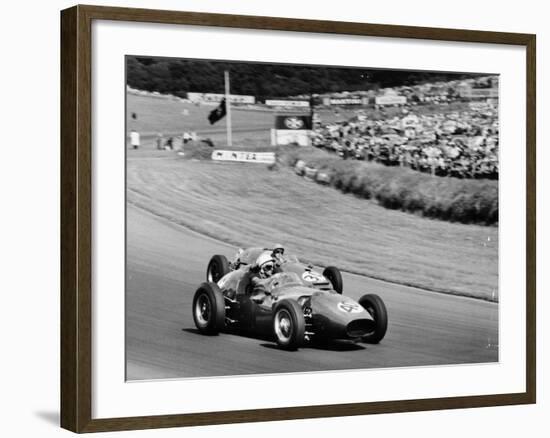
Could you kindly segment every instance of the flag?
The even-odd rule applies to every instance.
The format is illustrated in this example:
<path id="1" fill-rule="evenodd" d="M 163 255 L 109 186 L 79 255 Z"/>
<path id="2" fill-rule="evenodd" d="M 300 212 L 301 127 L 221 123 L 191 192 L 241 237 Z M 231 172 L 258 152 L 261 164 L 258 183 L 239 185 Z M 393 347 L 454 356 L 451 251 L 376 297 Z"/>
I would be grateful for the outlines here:
<path id="1" fill-rule="evenodd" d="M 208 119 L 211 125 L 215 123 L 224 117 L 225 117 L 226 113 L 226 101 L 224 97 L 218 107 L 210 112 L 208 116 Z"/>

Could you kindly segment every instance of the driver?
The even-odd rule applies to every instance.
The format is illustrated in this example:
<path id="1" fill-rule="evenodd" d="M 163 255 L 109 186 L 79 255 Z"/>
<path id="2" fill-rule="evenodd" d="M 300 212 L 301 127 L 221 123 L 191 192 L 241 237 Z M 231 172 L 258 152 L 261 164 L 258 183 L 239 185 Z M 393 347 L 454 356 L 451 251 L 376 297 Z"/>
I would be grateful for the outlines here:
<path id="1" fill-rule="evenodd" d="M 280 244 L 276 244 L 273 248 L 271 256 L 275 261 L 278 265 L 282 264 L 284 257 L 285 248 Z"/>
<path id="2" fill-rule="evenodd" d="M 252 296 L 256 297 L 266 295 L 266 285 L 269 279 L 275 273 L 275 262 L 270 253 L 266 251 L 259 255 L 255 263 L 254 272 L 250 279 L 250 283 L 252 287 Z"/>

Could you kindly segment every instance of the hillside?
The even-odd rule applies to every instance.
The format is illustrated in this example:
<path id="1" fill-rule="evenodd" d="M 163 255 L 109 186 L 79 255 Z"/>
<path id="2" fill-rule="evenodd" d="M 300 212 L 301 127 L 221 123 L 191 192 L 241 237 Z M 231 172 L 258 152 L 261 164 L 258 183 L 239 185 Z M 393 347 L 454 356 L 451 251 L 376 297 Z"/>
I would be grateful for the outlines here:
<path id="1" fill-rule="evenodd" d="M 480 76 L 472 73 L 450 73 L 359 68 L 319 66 L 306 66 L 282 64 L 251 63 L 203 60 L 189 60 L 173 58 L 156 58 L 127 56 L 127 85 L 142 90 L 171 94 L 184 97 L 187 92 L 224 93 L 223 70 L 229 70 L 232 77 L 231 91 L 236 94 L 252 95 L 259 99 L 289 96 L 304 94 L 346 91 L 366 91 L 374 89 L 402 85 L 414 85 L 419 83 L 455 80 Z"/>

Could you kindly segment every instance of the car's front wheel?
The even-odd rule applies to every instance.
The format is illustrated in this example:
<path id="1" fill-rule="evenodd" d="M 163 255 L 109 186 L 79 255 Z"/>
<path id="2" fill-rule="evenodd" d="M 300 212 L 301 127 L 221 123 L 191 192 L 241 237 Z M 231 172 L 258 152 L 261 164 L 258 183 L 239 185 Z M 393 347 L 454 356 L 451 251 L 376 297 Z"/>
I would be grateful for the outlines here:
<path id="1" fill-rule="evenodd" d="M 341 273 L 339 269 L 333 266 L 327 266 L 323 272 L 323 276 L 329 280 L 332 285 L 334 290 L 340 294 L 344 293 L 343 292 L 343 281 Z"/>
<path id="2" fill-rule="evenodd" d="M 194 296 L 193 303 L 193 316 L 196 327 L 202 334 L 217 335 L 225 326 L 225 301 L 222 293 L 218 286 L 214 283 L 203 283 L 197 290 Z"/>
<path id="3" fill-rule="evenodd" d="M 206 281 L 216 283 L 230 271 L 229 261 L 227 259 L 224 255 L 214 255 L 211 259 L 208 265 L 207 270 Z"/>
<path id="4" fill-rule="evenodd" d="M 273 318 L 273 329 L 277 344 L 282 348 L 291 350 L 295 350 L 303 345 L 305 338 L 305 322 L 302 308 L 295 301 L 287 300 L 282 300 L 275 308 Z"/>
<path id="5" fill-rule="evenodd" d="M 371 332 L 361 338 L 365 342 L 375 344 L 379 343 L 384 337 L 387 331 L 388 317 L 386 306 L 380 297 L 375 294 L 366 294 L 360 298 L 359 303 L 371 316 L 375 322 L 372 332 Z"/>

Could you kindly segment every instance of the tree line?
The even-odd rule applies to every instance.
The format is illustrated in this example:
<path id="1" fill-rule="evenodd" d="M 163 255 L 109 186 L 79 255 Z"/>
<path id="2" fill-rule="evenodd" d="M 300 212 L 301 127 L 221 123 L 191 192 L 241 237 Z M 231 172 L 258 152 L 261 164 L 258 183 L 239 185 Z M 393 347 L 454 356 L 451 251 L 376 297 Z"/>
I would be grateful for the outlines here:
<path id="1" fill-rule="evenodd" d="M 137 89 L 185 97 L 187 92 L 199 92 L 224 93 L 223 71 L 229 70 L 231 77 L 231 93 L 236 94 L 252 95 L 259 99 L 343 91 L 366 91 L 380 88 L 440 81 L 446 81 L 474 77 L 474 74 L 460 73 L 439 73 L 419 71 L 383 70 L 360 68 L 257 63 L 232 62 L 127 56 L 126 61 L 126 76 L 128 85 Z"/>

